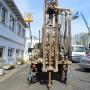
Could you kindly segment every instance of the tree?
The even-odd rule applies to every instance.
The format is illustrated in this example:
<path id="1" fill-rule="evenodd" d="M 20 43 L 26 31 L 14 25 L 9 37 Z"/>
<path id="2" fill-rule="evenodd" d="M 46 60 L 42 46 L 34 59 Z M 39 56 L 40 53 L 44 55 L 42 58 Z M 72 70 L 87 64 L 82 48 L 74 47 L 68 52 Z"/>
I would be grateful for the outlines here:
<path id="1" fill-rule="evenodd" d="M 80 33 L 76 35 L 75 35 L 73 39 L 73 43 L 79 45 L 83 45 L 87 47 L 88 47 L 89 43 L 89 35 L 86 33 Z"/>

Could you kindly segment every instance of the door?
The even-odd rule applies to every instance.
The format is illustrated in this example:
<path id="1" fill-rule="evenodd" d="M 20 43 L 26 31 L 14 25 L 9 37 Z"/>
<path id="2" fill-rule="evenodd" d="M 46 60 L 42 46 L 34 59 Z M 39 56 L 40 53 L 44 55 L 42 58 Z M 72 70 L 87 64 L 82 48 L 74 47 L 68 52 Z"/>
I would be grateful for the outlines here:
<path id="1" fill-rule="evenodd" d="M 0 63 L 3 59 L 3 48 L 0 47 Z"/>
<path id="2" fill-rule="evenodd" d="M 14 49 L 13 48 L 9 48 L 8 51 L 8 60 L 9 62 L 7 63 L 13 63 L 14 61 Z"/>

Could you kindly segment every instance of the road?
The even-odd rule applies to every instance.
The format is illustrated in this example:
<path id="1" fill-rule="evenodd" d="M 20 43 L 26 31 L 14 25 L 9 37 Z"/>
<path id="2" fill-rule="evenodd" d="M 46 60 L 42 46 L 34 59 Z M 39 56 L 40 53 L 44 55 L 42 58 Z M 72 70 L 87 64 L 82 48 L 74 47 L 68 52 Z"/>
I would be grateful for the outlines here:
<path id="1" fill-rule="evenodd" d="M 32 84 L 30 87 L 27 83 L 27 75 L 29 68 L 27 67 L 25 67 L 17 71 L 13 74 L 8 76 L 8 78 L 7 78 L 2 81 L 0 81 L 0 90 L 47 90 L 46 84 L 43 84 L 43 85 L 37 82 L 38 83 Z M 70 85 L 68 85 L 68 86 L 60 82 L 55 80 L 53 82 L 53 86 L 52 84 L 51 90 L 90 90 L 90 71 L 84 71 L 84 69 L 80 68 L 78 65 L 78 63 L 73 63 L 72 66 L 72 80 Z"/>

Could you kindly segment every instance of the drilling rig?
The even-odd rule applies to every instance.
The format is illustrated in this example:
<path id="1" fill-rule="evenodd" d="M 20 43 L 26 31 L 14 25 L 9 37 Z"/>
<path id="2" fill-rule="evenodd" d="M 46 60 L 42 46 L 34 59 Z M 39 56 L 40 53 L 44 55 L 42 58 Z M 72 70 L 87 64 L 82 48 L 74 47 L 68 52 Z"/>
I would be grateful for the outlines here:
<path id="1" fill-rule="evenodd" d="M 41 72 L 46 72 L 48 75 L 48 86 L 49 90 L 52 84 L 52 77 L 53 73 L 56 73 L 57 72 L 60 78 L 60 80 L 66 83 L 68 83 L 70 81 L 71 75 L 71 60 L 70 62 L 71 54 L 71 11 L 68 9 L 66 9 L 58 7 L 58 0 L 44 0 L 44 12 L 43 19 L 42 36 L 42 40 L 41 44 L 40 44 L 38 49 L 35 48 L 33 51 L 31 60 L 31 64 L 35 63 L 37 68 L 40 68 L 39 66 L 41 62 L 42 65 L 41 70 L 43 71 Z M 37 69 L 37 73 L 39 73 L 38 69 Z M 37 54 L 34 53 L 38 52 L 37 53 Z"/>

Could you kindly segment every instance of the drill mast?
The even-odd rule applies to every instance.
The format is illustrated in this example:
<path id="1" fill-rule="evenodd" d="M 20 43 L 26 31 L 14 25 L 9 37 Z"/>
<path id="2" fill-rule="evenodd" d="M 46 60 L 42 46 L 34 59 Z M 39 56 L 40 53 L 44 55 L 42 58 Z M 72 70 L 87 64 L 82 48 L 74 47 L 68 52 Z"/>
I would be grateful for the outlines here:
<path id="1" fill-rule="evenodd" d="M 43 22 L 42 35 L 43 51 L 43 71 L 48 72 L 49 74 L 49 85 L 51 85 L 51 76 L 52 72 L 58 72 L 59 70 L 59 64 L 61 64 L 64 60 L 64 62 L 68 59 L 70 58 L 71 44 L 71 22 L 70 18 L 71 14 L 69 9 L 65 9 L 61 8 L 58 7 L 58 0 L 44 0 L 44 11 Z"/>

